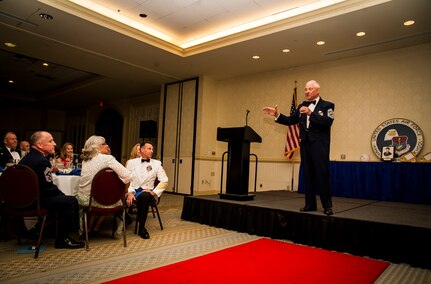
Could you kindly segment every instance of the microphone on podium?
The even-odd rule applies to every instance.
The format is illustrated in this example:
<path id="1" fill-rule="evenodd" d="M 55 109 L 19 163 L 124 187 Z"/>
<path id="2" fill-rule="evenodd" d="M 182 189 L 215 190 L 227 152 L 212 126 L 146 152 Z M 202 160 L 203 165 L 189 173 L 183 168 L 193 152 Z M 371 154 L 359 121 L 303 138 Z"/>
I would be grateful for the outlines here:
<path id="1" fill-rule="evenodd" d="M 250 112 L 251 111 L 247 109 L 246 112 L 246 126 L 248 126 L 248 116 Z"/>

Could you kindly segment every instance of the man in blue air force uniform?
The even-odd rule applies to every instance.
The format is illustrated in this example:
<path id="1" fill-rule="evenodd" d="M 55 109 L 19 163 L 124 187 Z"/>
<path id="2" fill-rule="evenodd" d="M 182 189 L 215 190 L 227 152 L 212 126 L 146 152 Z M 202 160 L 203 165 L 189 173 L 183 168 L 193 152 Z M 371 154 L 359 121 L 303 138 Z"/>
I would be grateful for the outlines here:
<path id="1" fill-rule="evenodd" d="M 334 117 L 334 104 L 328 101 L 324 101 L 320 96 L 320 86 L 316 81 L 312 80 L 305 84 L 305 93 L 306 101 L 300 104 L 294 113 L 290 116 L 286 116 L 278 112 L 277 106 L 273 107 L 264 107 L 264 112 L 275 117 L 275 122 L 285 125 L 291 125 L 299 123 L 300 135 L 300 152 L 305 184 L 305 206 L 299 210 L 304 212 L 317 210 L 316 197 L 316 188 L 320 189 L 320 199 L 326 215 L 332 215 L 331 185 L 329 169 L 330 137 L 330 132 Z"/>
<path id="2" fill-rule="evenodd" d="M 71 233 L 76 232 L 79 228 L 79 209 L 78 202 L 74 196 L 65 195 L 52 181 L 52 175 L 51 164 L 48 157 L 55 154 L 55 148 L 56 144 L 51 134 L 45 131 L 37 131 L 31 136 L 30 141 L 31 147 L 30 151 L 19 163 L 32 169 L 37 175 L 39 182 L 40 201 L 42 207 L 47 208 L 50 213 L 54 213 L 57 217 L 57 237 L 55 243 L 55 248 L 60 249 L 74 249 L 83 248 L 85 244 L 77 241 L 70 237 Z"/>

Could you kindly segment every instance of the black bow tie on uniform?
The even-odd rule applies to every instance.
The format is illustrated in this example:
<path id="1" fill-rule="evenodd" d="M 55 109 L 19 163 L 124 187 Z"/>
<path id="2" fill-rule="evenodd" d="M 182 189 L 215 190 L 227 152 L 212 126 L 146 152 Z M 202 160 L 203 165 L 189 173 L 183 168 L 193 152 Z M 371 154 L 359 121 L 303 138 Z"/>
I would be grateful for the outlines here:
<path id="1" fill-rule="evenodd" d="M 312 101 L 304 101 L 303 104 L 304 105 L 308 107 L 310 104 L 316 104 L 316 100 Z"/>
<path id="2" fill-rule="evenodd" d="M 142 157 L 141 161 L 142 163 L 147 162 L 149 163 L 150 161 L 150 159 L 143 159 Z"/>
<path id="3" fill-rule="evenodd" d="M 19 150 L 17 149 L 11 149 L 10 152 L 19 152 Z"/>

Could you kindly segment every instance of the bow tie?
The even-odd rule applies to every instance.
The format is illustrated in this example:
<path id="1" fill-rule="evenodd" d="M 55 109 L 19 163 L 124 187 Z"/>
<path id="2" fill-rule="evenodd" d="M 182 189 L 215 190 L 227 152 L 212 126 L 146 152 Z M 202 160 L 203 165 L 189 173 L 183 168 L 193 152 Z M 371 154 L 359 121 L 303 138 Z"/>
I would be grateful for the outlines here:
<path id="1" fill-rule="evenodd" d="M 310 104 L 316 104 L 316 100 L 312 101 L 304 101 L 303 104 L 304 105 L 308 107 Z"/>
<path id="2" fill-rule="evenodd" d="M 149 163 L 150 161 L 150 159 L 143 159 L 142 157 L 141 161 L 142 163 L 147 162 Z"/>
<path id="3" fill-rule="evenodd" d="M 19 152 L 19 150 L 17 149 L 11 149 L 10 152 Z"/>

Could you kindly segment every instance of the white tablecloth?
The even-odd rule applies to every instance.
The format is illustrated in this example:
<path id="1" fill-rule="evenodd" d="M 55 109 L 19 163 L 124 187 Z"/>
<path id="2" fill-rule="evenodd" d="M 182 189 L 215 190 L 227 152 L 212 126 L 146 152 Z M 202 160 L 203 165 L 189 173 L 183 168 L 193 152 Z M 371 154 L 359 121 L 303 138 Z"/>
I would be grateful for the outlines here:
<path id="1" fill-rule="evenodd" d="M 63 192 L 67 195 L 70 195 L 75 196 L 77 193 L 79 189 L 80 176 L 68 175 L 57 175 L 53 174 L 52 176 L 53 180 L 53 183 Z"/>

